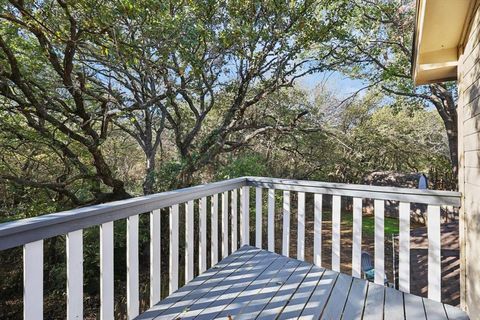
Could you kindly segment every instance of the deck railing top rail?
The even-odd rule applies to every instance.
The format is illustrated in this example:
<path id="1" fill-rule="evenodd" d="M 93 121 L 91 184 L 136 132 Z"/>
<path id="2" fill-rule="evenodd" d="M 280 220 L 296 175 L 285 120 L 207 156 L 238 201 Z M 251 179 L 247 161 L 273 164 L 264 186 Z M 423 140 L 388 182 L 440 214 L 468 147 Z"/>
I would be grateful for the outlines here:
<path id="1" fill-rule="evenodd" d="M 99 225 L 103 223 L 127 218 L 134 215 L 168 207 L 173 205 L 239 188 L 246 185 L 246 177 L 237 178 L 155 194 L 146 196 L 142 196 L 128 199 L 74 209 L 66 211 L 44 215 L 32 218 L 17 220 L 0 224 L 0 250 L 4 250 L 31 242 L 64 234 L 73 231 Z"/>
<path id="2" fill-rule="evenodd" d="M 332 183 L 259 177 L 242 177 L 233 179 L 145 196 L 75 209 L 41 216 L 13 221 L 0 224 L 0 251 L 35 241 L 61 235 L 73 231 L 95 226 L 107 222 L 123 219 L 134 215 L 168 207 L 173 205 L 239 188 L 245 186 L 249 186 L 303 192 L 307 192 L 384 200 L 389 200 L 436 205 L 443 205 L 460 206 L 460 199 L 461 195 L 459 192 L 412 189 L 352 184 Z"/>
<path id="3" fill-rule="evenodd" d="M 296 180 L 261 177 L 246 177 L 248 186 L 303 192 L 307 192 L 327 194 L 363 198 L 369 198 L 373 199 L 398 201 L 436 205 L 460 206 L 461 192 L 447 191 L 430 190 L 407 188 L 390 187 L 355 184 L 333 183 L 302 180 Z"/>

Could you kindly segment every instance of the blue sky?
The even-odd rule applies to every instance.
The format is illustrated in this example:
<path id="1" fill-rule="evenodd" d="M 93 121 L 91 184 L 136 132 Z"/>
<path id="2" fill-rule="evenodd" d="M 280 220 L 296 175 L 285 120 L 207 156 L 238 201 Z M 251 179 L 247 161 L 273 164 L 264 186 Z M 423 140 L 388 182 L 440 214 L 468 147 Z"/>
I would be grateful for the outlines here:
<path id="1" fill-rule="evenodd" d="M 316 87 L 324 84 L 334 92 L 338 94 L 341 97 L 346 97 L 350 95 L 354 92 L 360 89 L 365 85 L 359 80 L 351 79 L 342 74 L 338 72 L 325 72 L 323 73 L 317 73 L 310 75 L 308 75 L 298 80 L 297 85 L 302 89 L 308 92 L 313 92 Z"/>

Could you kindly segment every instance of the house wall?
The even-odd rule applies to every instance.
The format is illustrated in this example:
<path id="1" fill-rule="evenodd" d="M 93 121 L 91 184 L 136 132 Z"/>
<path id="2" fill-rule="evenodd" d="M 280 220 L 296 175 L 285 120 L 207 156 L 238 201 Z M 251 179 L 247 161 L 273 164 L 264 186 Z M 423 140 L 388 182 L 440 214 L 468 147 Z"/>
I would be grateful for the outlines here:
<path id="1" fill-rule="evenodd" d="M 464 41 L 464 45 L 461 49 L 458 70 L 458 85 L 459 95 L 458 110 L 459 132 L 459 188 L 463 195 L 460 228 L 461 245 L 463 249 L 461 253 L 461 269 L 462 279 L 461 283 L 462 305 L 467 311 L 472 319 L 480 319 L 480 9 L 477 1 Z"/>

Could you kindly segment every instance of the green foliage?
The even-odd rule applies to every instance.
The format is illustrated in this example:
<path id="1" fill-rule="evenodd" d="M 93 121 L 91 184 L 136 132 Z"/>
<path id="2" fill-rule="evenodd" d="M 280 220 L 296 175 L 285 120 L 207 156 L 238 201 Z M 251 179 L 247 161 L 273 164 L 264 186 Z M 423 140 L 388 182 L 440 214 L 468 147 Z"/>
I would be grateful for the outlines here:
<path id="1" fill-rule="evenodd" d="M 238 177 L 247 176 L 264 176 L 268 174 L 267 169 L 265 165 L 265 159 L 261 155 L 255 154 L 246 154 L 239 157 L 230 157 L 227 163 L 217 170 L 215 176 L 215 180 L 219 180 L 230 179 Z"/>

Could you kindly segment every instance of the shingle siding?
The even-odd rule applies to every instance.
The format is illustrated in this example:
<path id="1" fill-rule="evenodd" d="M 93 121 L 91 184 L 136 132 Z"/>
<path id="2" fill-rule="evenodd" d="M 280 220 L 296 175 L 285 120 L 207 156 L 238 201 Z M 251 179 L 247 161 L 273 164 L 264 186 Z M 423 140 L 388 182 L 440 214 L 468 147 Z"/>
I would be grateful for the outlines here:
<path id="1" fill-rule="evenodd" d="M 472 319 L 480 319 L 480 264 L 477 259 L 480 255 L 480 11 L 477 6 L 466 42 L 460 57 L 458 70 L 459 100 L 458 106 L 460 171 L 459 172 L 459 187 L 464 196 L 461 210 L 462 217 L 460 226 L 462 252 L 462 276 L 465 280 L 462 284 L 463 303 Z"/>

